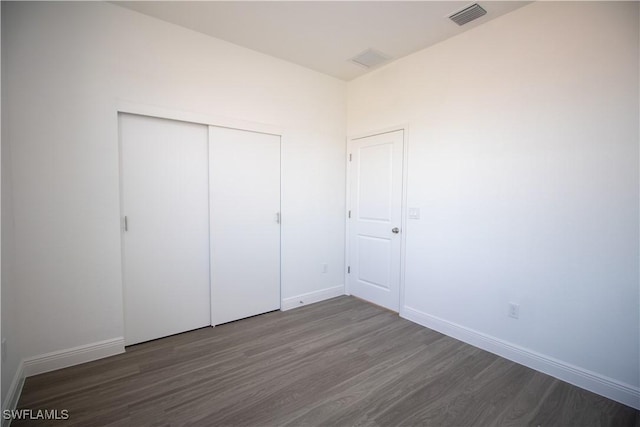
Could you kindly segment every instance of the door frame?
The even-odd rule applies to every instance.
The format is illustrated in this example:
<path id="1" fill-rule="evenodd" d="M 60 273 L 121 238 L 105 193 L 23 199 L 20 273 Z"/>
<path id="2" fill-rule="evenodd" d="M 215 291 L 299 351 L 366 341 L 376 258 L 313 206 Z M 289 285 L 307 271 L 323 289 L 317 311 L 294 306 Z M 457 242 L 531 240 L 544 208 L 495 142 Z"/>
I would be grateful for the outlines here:
<path id="1" fill-rule="evenodd" d="M 405 256 L 406 248 L 407 198 L 408 158 L 409 125 L 406 123 L 395 126 L 352 135 L 347 137 L 346 151 L 345 155 L 346 165 L 345 232 L 345 264 L 344 269 L 345 291 L 345 295 L 351 295 L 350 288 L 350 274 L 347 269 L 350 264 L 350 252 L 351 244 L 350 240 L 351 232 L 351 222 L 348 214 L 351 209 L 351 163 L 348 156 L 352 153 L 354 142 L 360 139 L 402 130 L 403 134 L 402 181 L 401 210 L 401 222 L 400 267 L 399 290 L 399 304 L 398 311 L 399 315 L 403 315 L 405 298 Z"/>
<path id="2" fill-rule="evenodd" d="M 113 118 L 116 134 L 118 153 L 118 198 L 120 254 L 121 306 L 122 330 L 124 336 L 126 326 L 125 322 L 124 269 L 124 226 L 122 168 L 122 152 L 119 119 L 120 114 L 129 114 L 212 126 L 273 135 L 280 137 L 280 252 L 279 256 L 280 264 L 280 311 L 283 307 L 282 294 L 282 239 L 285 213 L 282 211 L 283 175 L 282 148 L 289 135 L 280 127 L 267 124 L 205 113 L 173 109 L 146 104 L 132 102 L 127 100 L 119 99 L 115 102 Z M 215 327 L 210 299 L 210 325 Z M 211 296 L 211 276 L 209 279 Z"/>

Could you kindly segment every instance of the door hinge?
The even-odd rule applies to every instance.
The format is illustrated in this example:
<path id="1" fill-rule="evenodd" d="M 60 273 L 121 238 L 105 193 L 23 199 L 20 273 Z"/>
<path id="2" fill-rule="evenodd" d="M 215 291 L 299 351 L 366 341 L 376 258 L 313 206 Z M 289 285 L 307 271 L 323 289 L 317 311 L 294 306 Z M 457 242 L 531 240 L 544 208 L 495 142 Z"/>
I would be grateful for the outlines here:
<path id="1" fill-rule="evenodd" d="M 124 222 L 123 220 L 124 226 L 124 230 L 125 232 L 128 231 L 128 220 L 127 216 L 124 216 Z"/>
<path id="2" fill-rule="evenodd" d="M 349 210 L 348 213 L 348 218 L 351 218 L 351 210 Z"/>
<path id="3" fill-rule="evenodd" d="M 347 273 L 350 274 L 350 266 L 348 266 L 347 269 Z"/>
<path id="4" fill-rule="evenodd" d="M 351 163 L 352 159 L 352 155 L 350 152 L 349 156 L 349 160 Z"/>

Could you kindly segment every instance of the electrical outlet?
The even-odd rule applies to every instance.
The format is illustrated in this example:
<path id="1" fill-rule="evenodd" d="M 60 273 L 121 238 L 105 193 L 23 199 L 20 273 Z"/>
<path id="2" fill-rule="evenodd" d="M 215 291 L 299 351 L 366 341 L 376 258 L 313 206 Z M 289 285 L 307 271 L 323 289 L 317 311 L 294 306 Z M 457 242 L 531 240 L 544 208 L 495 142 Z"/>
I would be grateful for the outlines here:
<path id="1" fill-rule="evenodd" d="M 327 273 L 328 271 L 328 265 L 327 263 L 323 263 L 322 266 L 322 273 Z"/>
<path id="2" fill-rule="evenodd" d="M 4 362 L 6 360 L 7 356 L 7 340 L 5 337 L 1 342 L 1 354 L 2 362 Z"/>
<path id="3" fill-rule="evenodd" d="M 517 319 L 519 318 L 519 304 L 518 304 L 511 302 L 510 301 L 509 306 L 508 316 L 512 318 Z"/>

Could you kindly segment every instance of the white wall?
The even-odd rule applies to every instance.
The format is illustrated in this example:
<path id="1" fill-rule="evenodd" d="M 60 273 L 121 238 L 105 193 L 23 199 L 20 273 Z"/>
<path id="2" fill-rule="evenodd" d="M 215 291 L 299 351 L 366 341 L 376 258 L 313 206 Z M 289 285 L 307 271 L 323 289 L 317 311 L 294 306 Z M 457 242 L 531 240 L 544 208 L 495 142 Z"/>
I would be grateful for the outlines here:
<path id="1" fill-rule="evenodd" d="M 10 182 L 10 176 L 11 166 L 9 161 L 10 153 L 4 132 L 6 128 L 5 121 L 6 115 L 3 115 L 2 140 L 1 155 L 2 159 L 1 172 L 2 176 L 1 225 L 2 230 L 1 237 L 1 308 L 2 314 L 1 335 L 3 339 L 7 339 L 7 347 L 12 347 L 17 341 L 19 334 L 17 323 L 18 312 L 16 302 L 16 293 L 17 289 L 13 284 L 12 276 L 13 256 L 13 219 L 11 198 L 12 194 Z M 9 351 L 6 358 L 2 357 L 2 402 L 3 402 L 21 358 L 17 351 Z"/>
<path id="2" fill-rule="evenodd" d="M 6 65 L 6 50 L 3 45 L 2 52 L 2 91 L 1 95 L 2 103 L 1 118 L 2 122 L 1 135 L 1 240 L 1 310 L 2 314 L 1 337 L 6 340 L 9 348 L 16 344 L 19 334 L 17 323 L 17 319 L 19 311 L 16 302 L 17 287 L 13 285 L 12 273 L 14 260 L 14 244 L 13 221 L 11 176 L 11 152 L 7 136 L 7 116 L 5 83 L 7 74 L 4 69 Z M 6 358 L 2 358 L 2 402 L 3 404 L 8 389 L 18 368 L 21 357 L 17 351 L 9 351 Z M 2 24 L 2 39 L 5 39 L 6 26 Z"/>
<path id="3" fill-rule="evenodd" d="M 1 296 L 2 292 L 1 279 L 0 281 L 0 330 L 1 332 L 2 318 L 1 314 L 2 310 L 2 300 Z M 0 107 L 0 143 L 2 139 L 2 128 L 1 124 L 4 118 L 2 115 L 1 106 Z M 2 80 L 1 64 L 2 62 L 2 50 L 0 46 L 0 83 Z M 2 173 L 1 162 L 1 143 L 0 146 L 0 184 L 3 182 L 1 178 Z M 0 4 L 0 41 L 2 32 L 1 23 L 2 19 L 1 14 L 2 9 Z M 4 361 L 5 357 L 3 353 L 0 357 L 0 364 Z M 2 219 L 1 210 L 2 204 L 0 199 L 0 224 Z M 2 370 L 0 367 L 0 386 L 2 383 L 2 376 L 1 374 Z M 2 271 L 1 262 L 0 263 L 0 279 L 2 275 Z M 0 101 L 2 98 L 2 91 L 0 86 Z M 3 245 L 0 245 L 0 260 L 2 255 L 1 246 Z M 1 241 L 2 233 L 0 228 L 0 243 Z M 0 401 L 1 403 L 1 396 Z"/>
<path id="4" fill-rule="evenodd" d="M 123 323 L 119 217 L 117 104 L 123 101 L 263 123 L 284 129 L 283 164 L 282 290 L 284 298 L 342 285 L 344 270 L 344 173 L 344 149 L 346 105 L 345 82 L 106 3 L 88 2 L 54 3 L 3 3 L 6 87 L 15 232 L 14 279 L 7 292 L 15 292 L 17 311 L 13 320 L 19 327 L 18 336 L 11 337 L 10 353 L 22 358 L 123 336 Z M 322 274 L 321 263 L 329 263 L 329 273 Z"/>
<path id="5" fill-rule="evenodd" d="M 530 5 L 347 84 L 349 133 L 356 134 L 409 122 L 408 206 L 421 208 L 421 219 L 407 223 L 406 309 L 521 347 L 633 387 L 639 386 L 638 193 L 638 3 L 544 3 Z M 293 297 L 343 284 L 345 83 L 106 3 L 2 3 L 3 81 L 2 196 L 2 335 L 9 338 L 9 356 L 2 369 L 3 399 L 21 358 L 122 336 L 116 104 L 125 101 L 270 124 L 286 130 L 283 154 L 283 298 Z M 520 320 L 506 317 L 509 300 L 521 304 Z M 322 262 L 329 263 L 329 274 L 320 274 Z"/>
<path id="6" fill-rule="evenodd" d="M 407 220 L 405 308 L 427 323 L 449 325 L 518 347 L 568 366 L 637 388 L 639 384 L 640 313 L 639 298 L 639 14 L 637 2 L 545 2 L 532 4 L 348 83 L 348 133 L 352 135 L 409 122 L 408 207 L 421 208 L 421 220 Z M 520 320 L 507 317 L 508 302 L 520 303 Z"/>

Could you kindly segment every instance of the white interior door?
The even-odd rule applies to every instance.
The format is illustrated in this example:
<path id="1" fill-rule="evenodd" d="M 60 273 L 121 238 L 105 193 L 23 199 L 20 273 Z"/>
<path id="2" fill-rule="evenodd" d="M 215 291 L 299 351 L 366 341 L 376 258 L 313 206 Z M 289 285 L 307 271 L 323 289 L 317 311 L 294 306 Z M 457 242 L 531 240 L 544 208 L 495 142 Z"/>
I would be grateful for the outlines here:
<path id="1" fill-rule="evenodd" d="M 210 150 L 210 188 L 211 236 L 212 324 L 219 324 L 279 309 L 280 305 L 280 136 L 211 126 L 209 130 Z"/>
<path id="2" fill-rule="evenodd" d="M 121 155 L 122 210 L 126 220 L 126 230 L 123 226 L 123 261 L 125 336 L 126 345 L 133 344 L 210 325 L 208 174 L 208 143 L 207 126 L 135 115 L 121 114 L 119 120 Z"/>
<path id="3" fill-rule="evenodd" d="M 350 207 L 351 215 L 349 227 L 349 263 L 350 268 L 349 281 L 349 292 L 353 295 L 394 311 L 399 311 L 399 286 L 400 280 L 402 196 L 403 138 L 402 130 L 353 140 L 351 145 L 350 186 Z"/>

